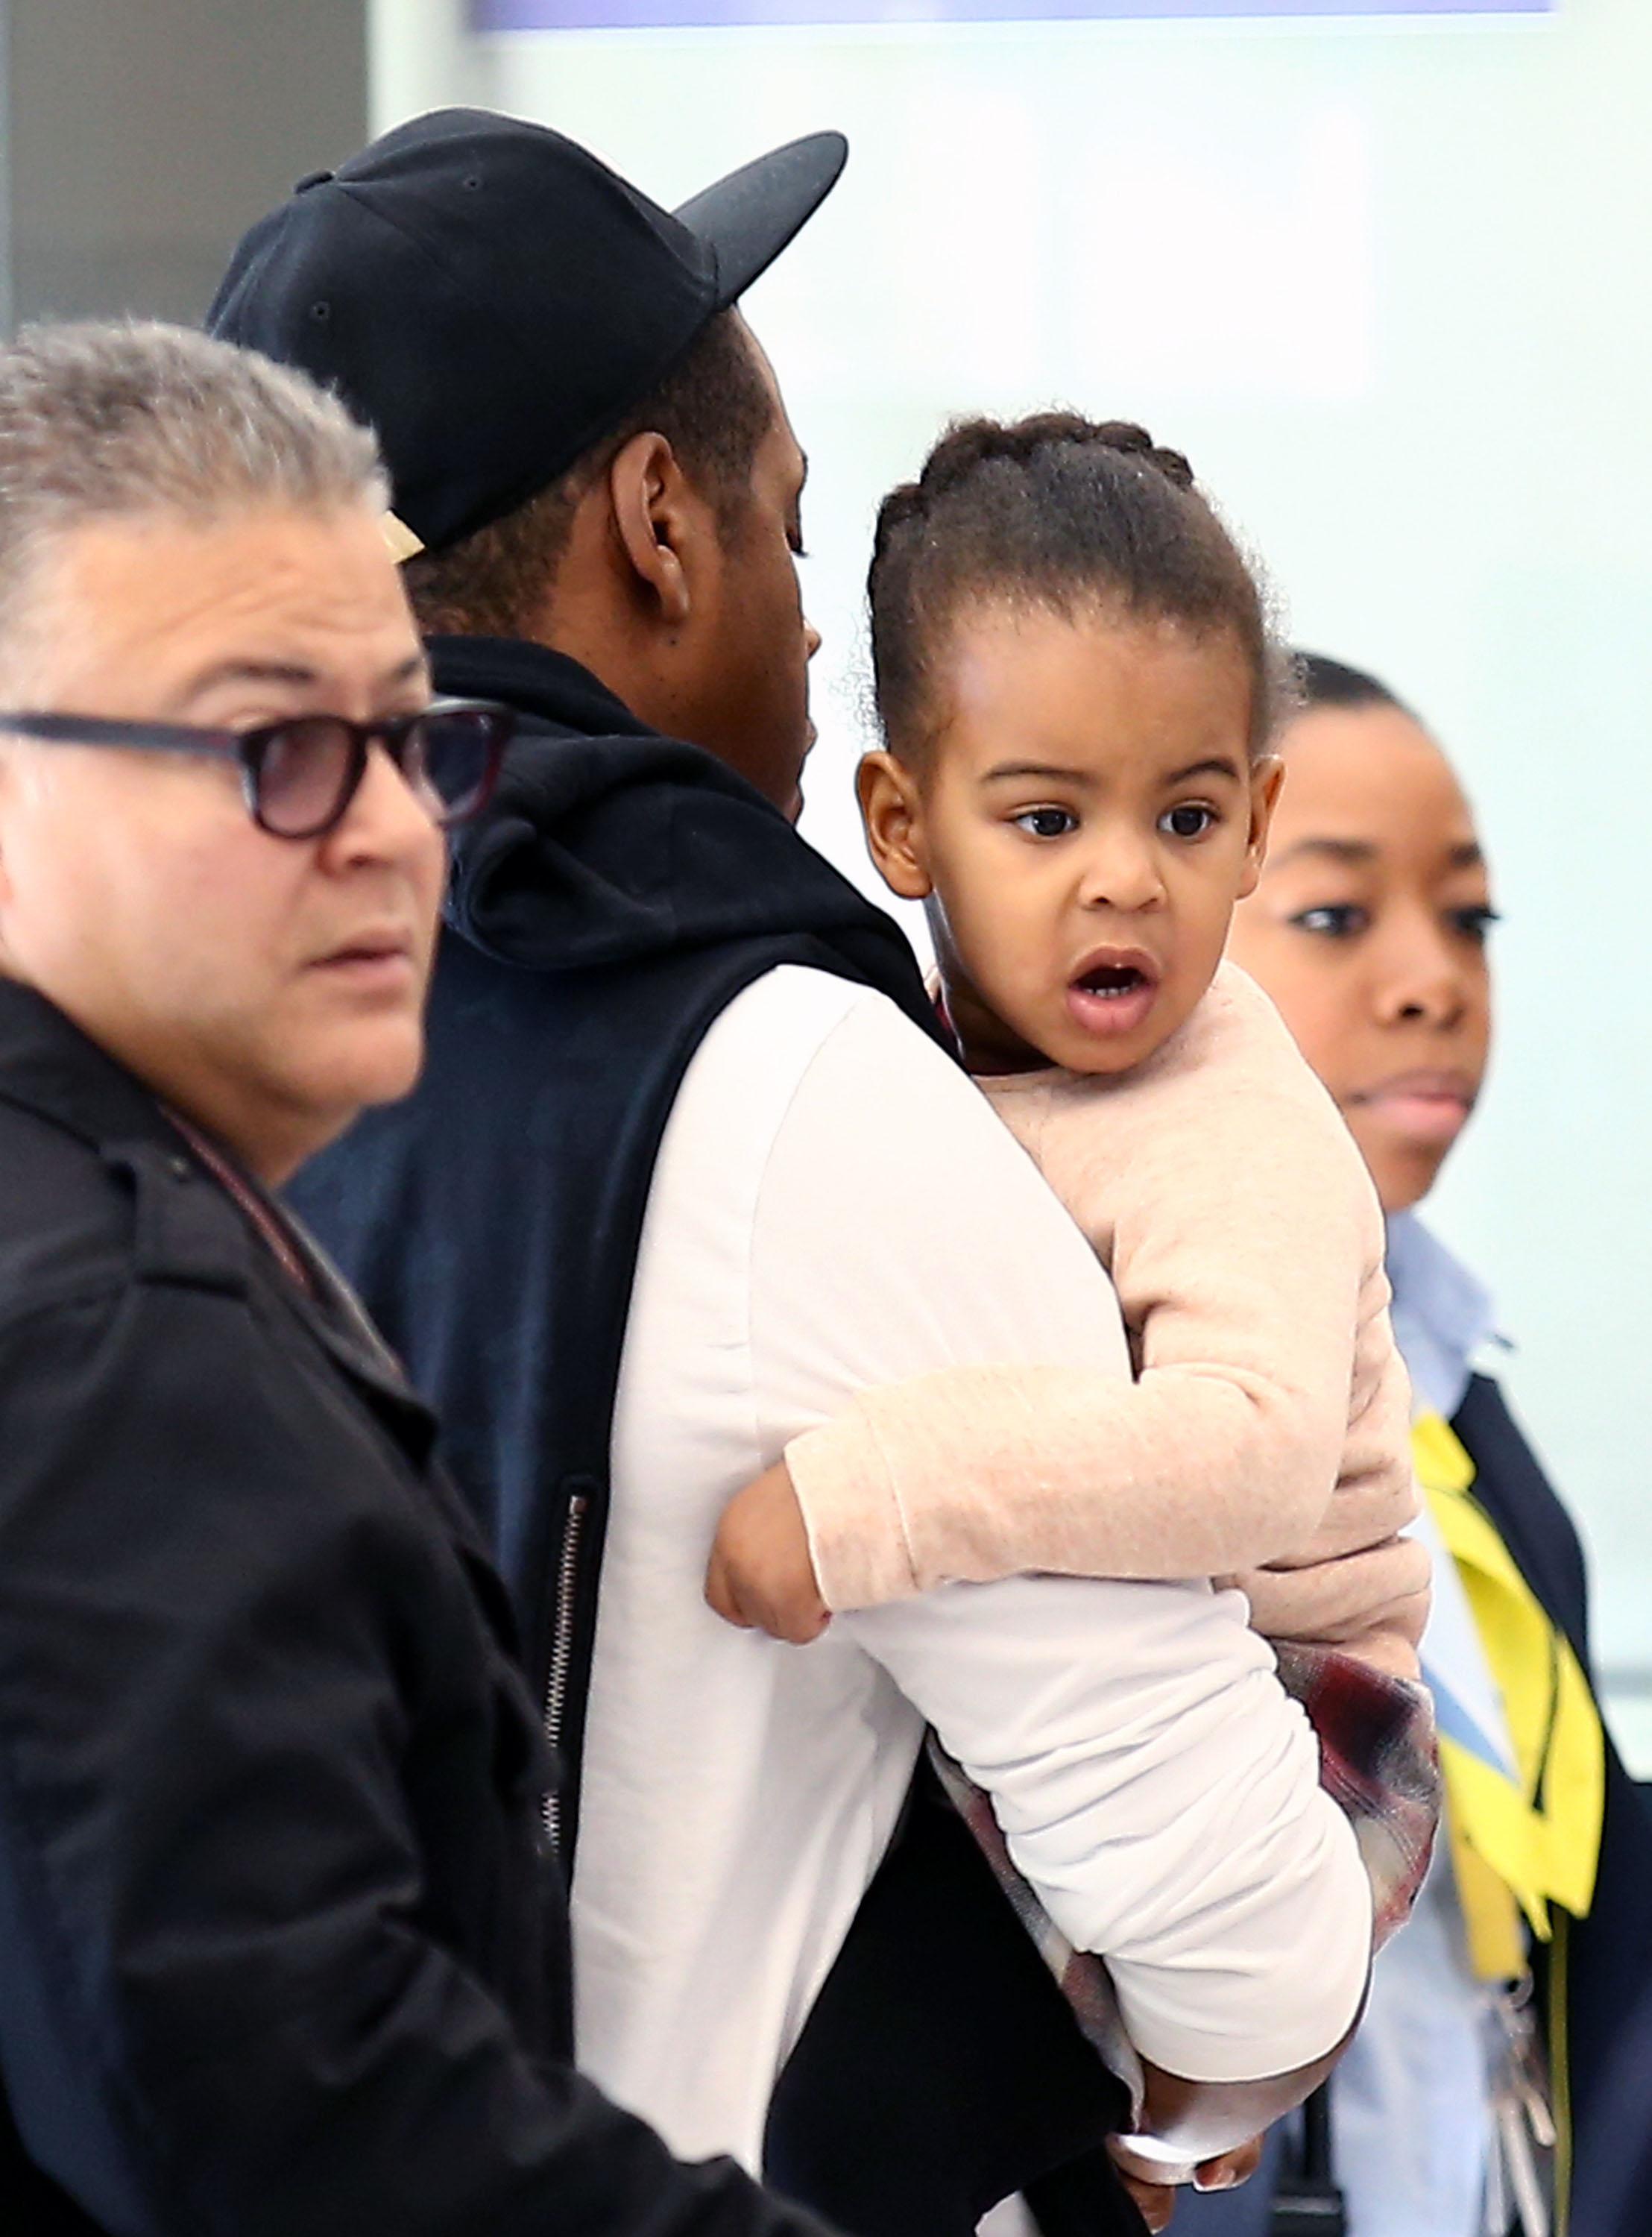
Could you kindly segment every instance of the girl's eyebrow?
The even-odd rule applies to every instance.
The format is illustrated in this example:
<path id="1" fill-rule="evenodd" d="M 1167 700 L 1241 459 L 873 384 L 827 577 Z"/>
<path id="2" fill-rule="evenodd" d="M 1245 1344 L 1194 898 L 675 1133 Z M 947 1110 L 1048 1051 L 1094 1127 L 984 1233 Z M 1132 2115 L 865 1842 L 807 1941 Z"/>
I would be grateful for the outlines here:
<path id="1" fill-rule="evenodd" d="M 986 772 L 981 781 L 986 784 L 1010 779 L 1035 779 L 1056 782 L 1092 789 L 1101 781 L 1089 771 L 1056 765 L 1027 762 L 998 763 Z M 1166 788 L 1175 788 L 1201 776 L 1225 776 L 1235 783 L 1243 782 L 1243 772 L 1239 763 L 1229 756 L 1210 756 L 1171 773 L 1161 781 Z"/>
<path id="2" fill-rule="evenodd" d="M 1237 782 L 1243 782 L 1243 773 L 1236 762 L 1227 755 L 1206 757 L 1172 774 L 1164 780 L 1166 786 L 1174 787 L 1189 782 L 1196 776 L 1224 775 Z"/>
<path id="3" fill-rule="evenodd" d="M 1071 768 L 1029 762 L 999 763 L 986 772 L 981 781 L 989 783 L 1004 780 L 1033 778 L 1060 782 L 1083 787 L 1092 787 L 1097 780 L 1089 773 Z"/>

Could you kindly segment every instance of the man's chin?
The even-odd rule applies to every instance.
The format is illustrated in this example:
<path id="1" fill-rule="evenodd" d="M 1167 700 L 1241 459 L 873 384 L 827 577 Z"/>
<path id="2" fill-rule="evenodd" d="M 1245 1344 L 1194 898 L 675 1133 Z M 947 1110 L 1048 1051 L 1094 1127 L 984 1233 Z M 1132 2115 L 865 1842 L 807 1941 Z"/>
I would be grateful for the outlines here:
<path id="1" fill-rule="evenodd" d="M 338 1124 L 339 1132 L 363 1110 L 398 1101 L 412 1091 L 422 1072 L 425 1045 L 422 1023 L 411 1019 L 395 1025 L 385 1019 L 360 1026 L 350 1047 L 339 1052 L 333 1063 L 315 1066 L 302 1084 L 302 1098 L 319 1112 L 346 1114 Z"/>

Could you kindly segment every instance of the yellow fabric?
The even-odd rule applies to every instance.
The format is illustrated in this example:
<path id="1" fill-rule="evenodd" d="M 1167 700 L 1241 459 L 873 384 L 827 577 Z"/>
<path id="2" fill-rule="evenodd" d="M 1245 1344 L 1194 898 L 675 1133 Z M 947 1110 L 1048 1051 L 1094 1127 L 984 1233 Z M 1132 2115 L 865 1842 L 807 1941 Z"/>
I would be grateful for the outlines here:
<path id="1" fill-rule="evenodd" d="M 1471 1495 L 1475 1464 L 1443 1418 L 1426 1415 L 1413 1428 L 1413 1455 L 1419 1482 L 1463 1581 L 1479 1635 L 1504 1707 L 1518 1773 L 1517 1781 L 1444 1732 L 1439 1743 L 1454 1862 L 1475 1971 L 1484 1980 L 1514 1978 L 1526 1970 L 1522 1918 L 1541 1941 L 1551 1938 L 1550 1903 L 1581 1918 L 1592 1903 L 1604 1804 L 1604 1746 L 1599 1716 L 1576 1653 L 1538 1604 L 1486 1513 Z"/>

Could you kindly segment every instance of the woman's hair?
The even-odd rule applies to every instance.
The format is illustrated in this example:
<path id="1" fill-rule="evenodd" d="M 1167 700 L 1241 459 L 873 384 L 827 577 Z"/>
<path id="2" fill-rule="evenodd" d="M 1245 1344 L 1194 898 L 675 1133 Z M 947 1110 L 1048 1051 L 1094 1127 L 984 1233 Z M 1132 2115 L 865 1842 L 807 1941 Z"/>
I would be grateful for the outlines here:
<path id="1" fill-rule="evenodd" d="M 1353 709 L 1373 706 L 1392 708 L 1405 713 L 1412 712 L 1390 688 L 1372 674 L 1326 656 L 1298 649 L 1291 656 L 1298 706 L 1304 710 L 1324 707 Z"/>
<path id="2" fill-rule="evenodd" d="M 1157 446 L 1142 427 L 1052 411 L 1010 424 L 978 418 L 953 424 L 931 452 L 918 479 L 893 489 L 880 507 L 869 578 L 874 697 L 890 747 L 910 760 L 921 755 L 941 716 L 938 684 L 948 635 L 963 609 L 976 603 L 1041 609 L 1065 617 L 1099 602 L 1144 617 L 1173 620 L 1201 635 L 1228 631 L 1239 641 L 1251 672 L 1250 749 L 1260 755 L 1291 697 L 1288 659 L 1274 638 L 1260 582 L 1177 452 Z"/>

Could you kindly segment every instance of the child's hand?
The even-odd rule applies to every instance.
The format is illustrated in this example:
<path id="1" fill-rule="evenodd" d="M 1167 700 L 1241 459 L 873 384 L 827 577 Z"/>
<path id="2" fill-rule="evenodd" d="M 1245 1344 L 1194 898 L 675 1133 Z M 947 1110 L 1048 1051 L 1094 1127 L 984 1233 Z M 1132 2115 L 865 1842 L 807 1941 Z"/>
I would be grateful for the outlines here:
<path id="1" fill-rule="evenodd" d="M 716 1613 L 737 1627 L 757 1628 L 789 1643 L 805 1644 L 819 1637 L 832 1620 L 819 1589 L 800 1508 L 785 1464 L 780 1462 L 734 1496 L 722 1514 L 708 1564 L 705 1597 Z"/>

